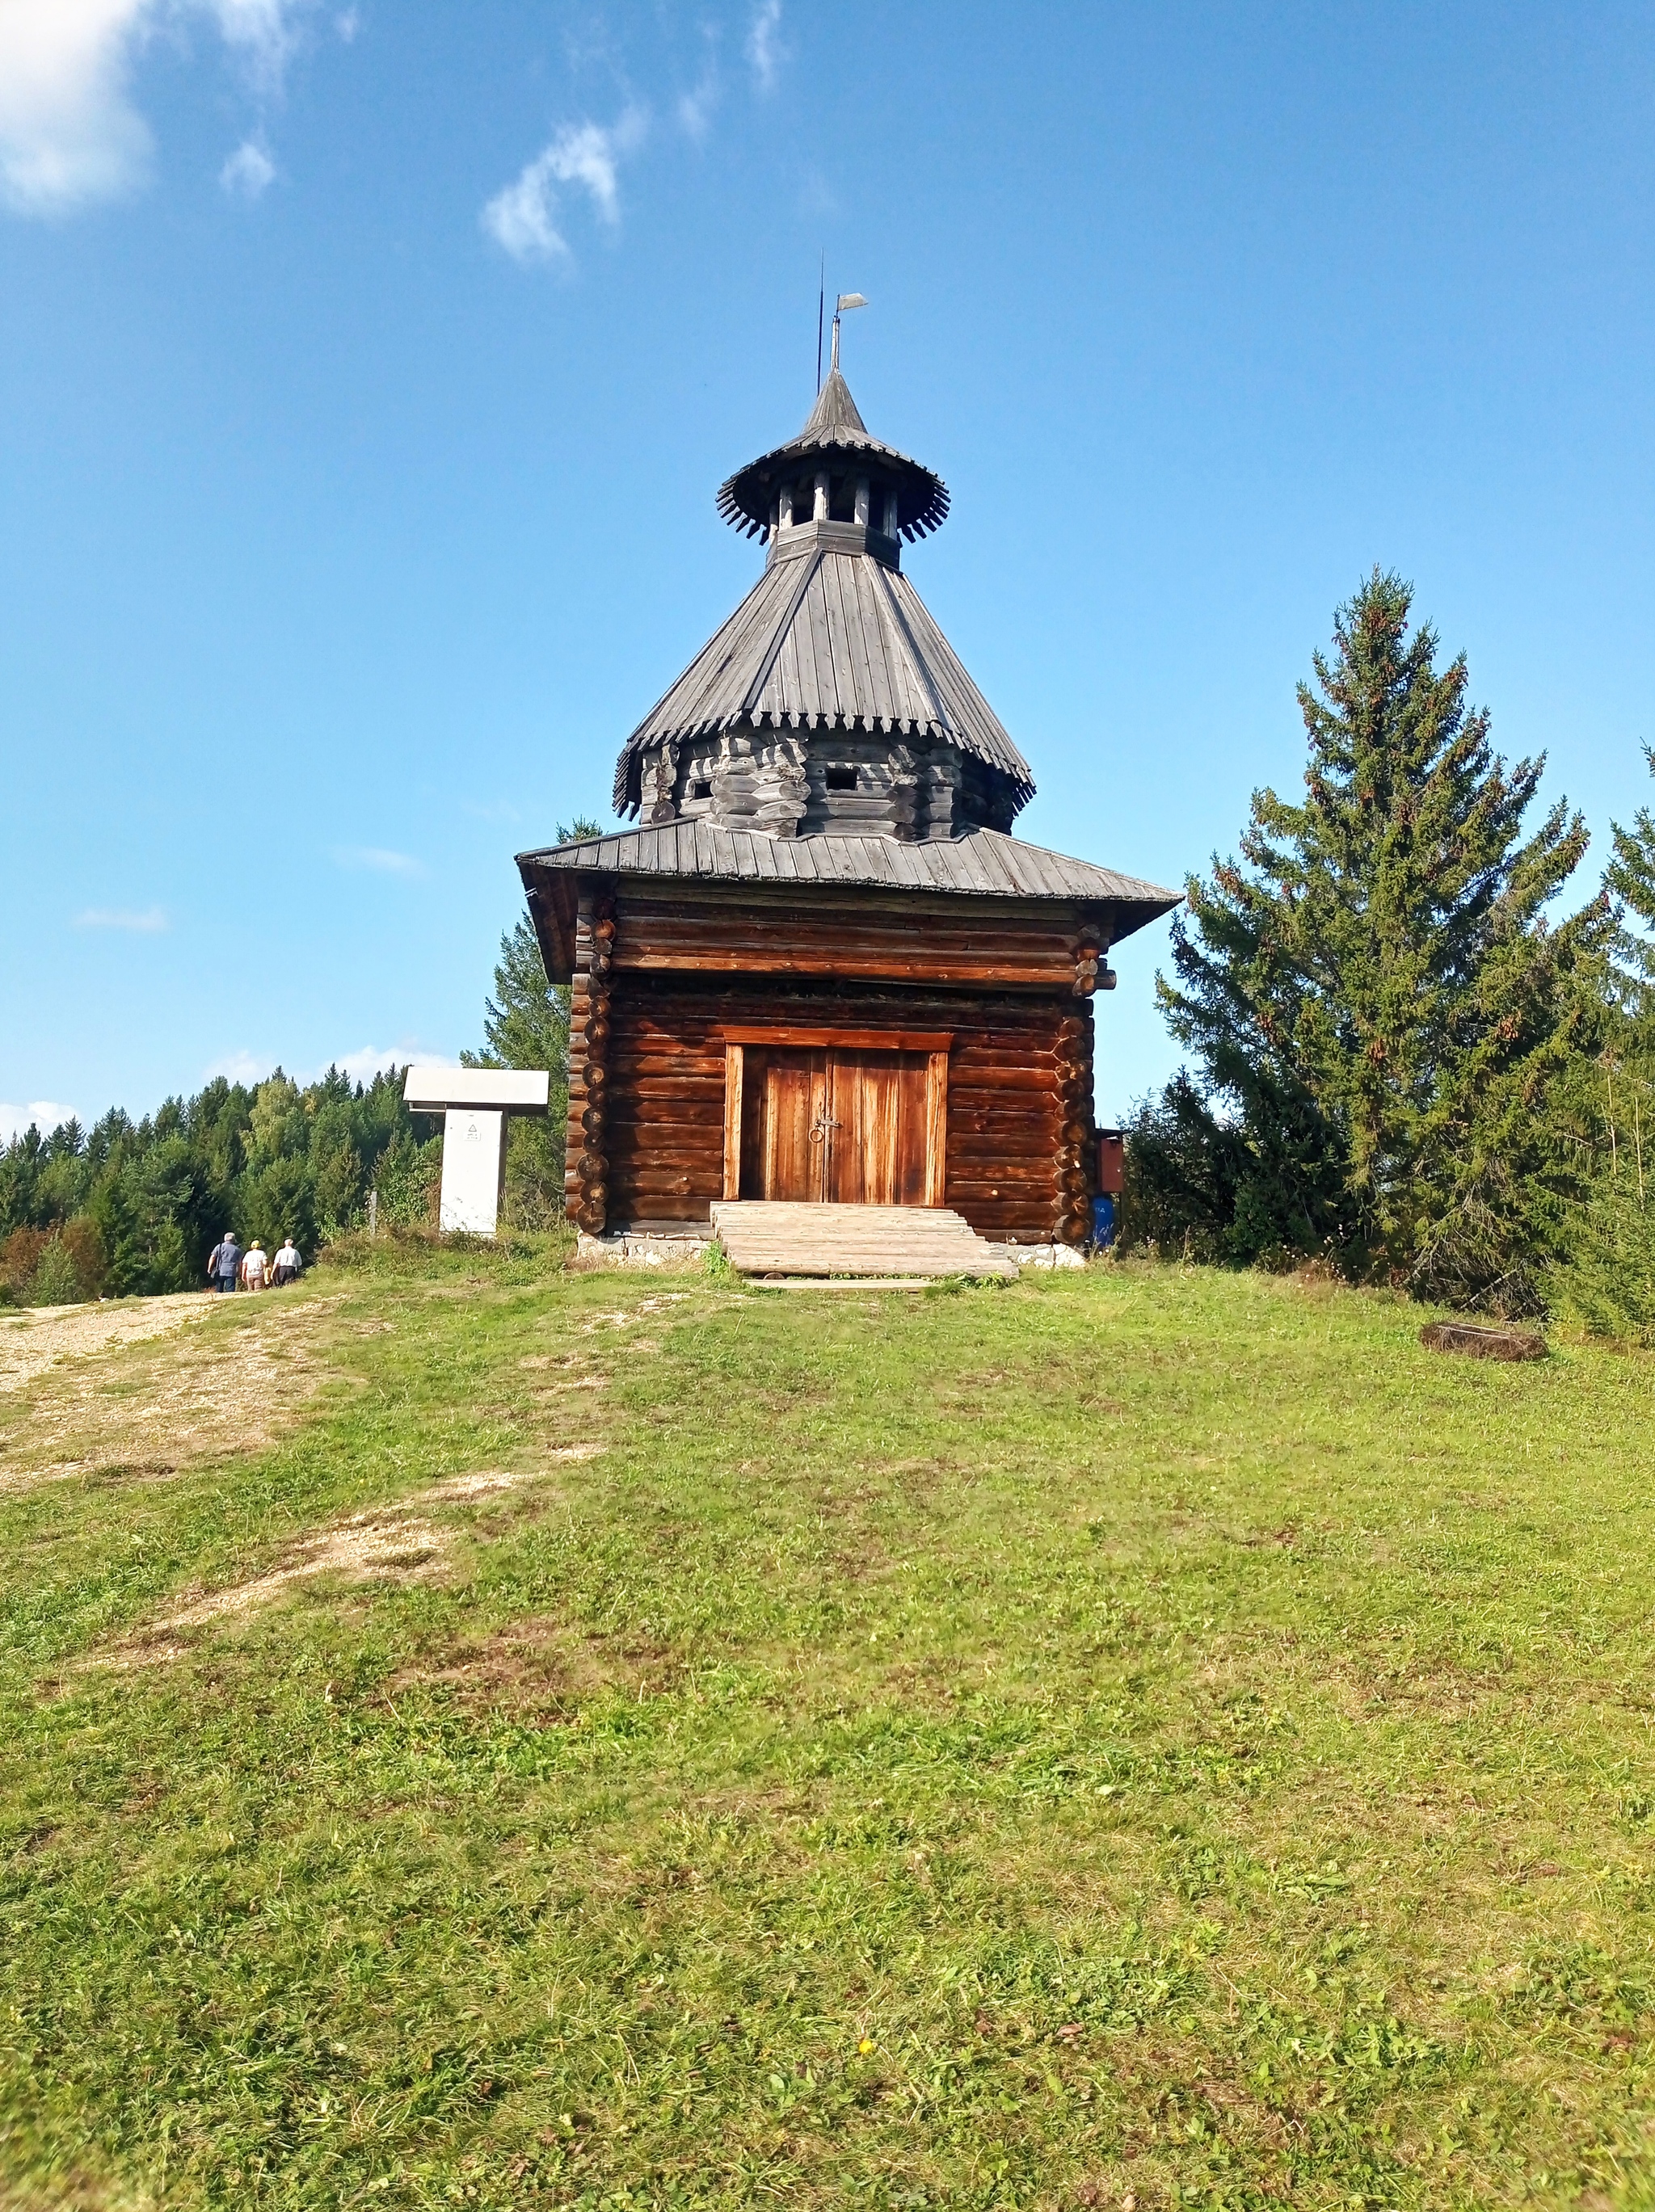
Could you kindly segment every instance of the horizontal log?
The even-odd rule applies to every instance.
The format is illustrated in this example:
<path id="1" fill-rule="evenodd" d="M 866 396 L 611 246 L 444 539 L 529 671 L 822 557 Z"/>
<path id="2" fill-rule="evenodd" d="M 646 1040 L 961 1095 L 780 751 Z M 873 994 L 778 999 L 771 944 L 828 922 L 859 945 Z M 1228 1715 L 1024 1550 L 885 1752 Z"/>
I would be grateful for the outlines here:
<path id="1" fill-rule="evenodd" d="M 745 903 L 727 905 L 721 911 L 662 913 L 648 917 L 634 915 L 609 948 L 618 957 L 640 945 L 733 943 L 776 939 L 798 945 L 876 944 L 894 938 L 921 933 L 947 949 L 986 951 L 1007 946 L 1038 952 L 1074 968 L 1078 957 L 1064 935 L 1048 927 L 1017 926 L 1008 915 L 994 921 L 931 918 L 917 933 L 912 918 L 897 915 L 883 918 L 841 911 L 835 914 L 767 914 Z"/>
<path id="2" fill-rule="evenodd" d="M 765 907 L 742 895 L 738 903 L 728 896 L 707 904 L 679 899 L 627 902 L 619 939 L 652 933 L 783 933 L 802 938 L 912 933 L 915 925 L 911 913 L 897 909 L 883 915 L 871 908 L 837 905 L 829 909 L 815 902 Z M 1074 929 L 1048 915 L 1020 915 L 1007 910 L 968 915 L 955 911 L 930 915 L 924 924 L 925 934 L 955 942 L 1025 941 L 1058 947 L 1072 963 L 1075 957 Z"/>
<path id="3" fill-rule="evenodd" d="M 716 1076 L 660 1071 L 655 1066 L 643 1070 L 623 1065 L 611 1070 L 609 1087 L 611 1098 L 620 1097 L 639 1101 L 678 1102 L 687 1105 L 699 1101 L 721 1107 L 725 1080 L 721 1066 Z"/>
<path id="4" fill-rule="evenodd" d="M 953 981 L 1039 987 L 1071 980 L 1070 965 L 1000 957 L 981 958 L 931 951 L 916 953 L 910 935 L 888 948 L 803 947 L 789 945 L 624 950 L 617 957 L 616 968 L 631 972 L 796 974 Z"/>
<path id="5" fill-rule="evenodd" d="M 964 990 L 950 994 L 891 987 L 849 988 L 818 995 L 757 981 L 729 984 L 713 990 L 680 988 L 677 981 L 642 975 L 629 980 L 627 994 L 617 1001 L 613 1017 L 616 1034 L 715 1048 L 726 1024 L 787 1024 L 952 1031 L 958 1042 L 967 1036 L 1004 1047 L 1022 1047 L 1034 1036 L 1050 1050 L 1064 1042 L 1056 1025 L 1056 999 L 1032 994 L 1014 996 Z"/>
<path id="6" fill-rule="evenodd" d="M 1037 1166 L 1042 1173 L 1055 1175 L 1059 1171 L 1050 1147 L 1040 1141 L 1038 1133 L 1031 1133 L 1025 1142 L 958 1136 L 951 1130 L 947 1143 L 947 1156 L 950 1170 L 962 1174 L 980 1172 L 992 1179 L 993 1170 L 1002 1165 L 1008 1170 L 1014 1165 L 1028 1170 Z"/>
<path id="7" fill-rule="evenodd" d="M 844 1051 L 883 1050 L 928 1054 L 948 1049 L 952 1042 L 952 1032 L 881 1027 L 869 1029 L 791 1024 L 754 1025 L 732 1022 L 724 1028 L 725 1042 L 745 1046 L 837 1049 Z"/>
<path id="8" fill-rule="evenodd" d="M 727 1061 L 723 1042 L 678 1046 L 658 1036 L 621 1038 L 611 1049 L 611 1059 L 619 1066 L 644 1068 L 664 1073 L 678 1073 L 701 1077 L 722 1076 Z"/>
<path id="9" fill-rule="evenodd" d="M 1056 1206 L 1060 1199 L 1055 1179 L 1035 1171 L 1010 1168 L 993 1176 L 947 1174 L 946 1188 L 950 1194 L 963 1197 L 1016 1199 L 1021 1203 L 1038 1195 L 1049 1206 Z"/>
<path id="10" fill-rule="evenodd" d="M 607 1127 L 610 1133 L 618 1139 L 636 1136 L 638 1141 L 671 1139 L 675 1134 L 685 1139 L 721 1133 L 724 1121 L 722 1102 L 688 1104 L 674 1109 L 657 1102 L 642 1102 L 629 1099 Z"/>
<path id="11" fill-rule="evenodd" d="M 686 1175 L 703 1179 L 722 1181 L 723 1156 L 721 1147 L 716 1151 L 650 1152 L 617 1152 L 610 1157 L 609 1171 L 616 1180 L 629 1182 L 654 1174 L 674 1178 Z"/>
<path id="12" fill-rule="evenodd" d="M 668 1054 L 654 1050 L 638 1051 L 622 1049 L 611 1056 L 609 1063 L 612 1071 L 621 1077 L 632 1076 L 666 1081 L 693 1083 L 723 1082 L 726 1068 L 725 1054 L 721 1051 L 717 1055 Z"/>
<path id="13" fill-rule="evenodd" d="M 678 1126 L 630 1123 L 607 1133 L 608 1148 L 612 1157 L 661 1157 L 672 1152 L 697 1157 L 722 1153 L 723 1134 L 721 1125 Z"/>

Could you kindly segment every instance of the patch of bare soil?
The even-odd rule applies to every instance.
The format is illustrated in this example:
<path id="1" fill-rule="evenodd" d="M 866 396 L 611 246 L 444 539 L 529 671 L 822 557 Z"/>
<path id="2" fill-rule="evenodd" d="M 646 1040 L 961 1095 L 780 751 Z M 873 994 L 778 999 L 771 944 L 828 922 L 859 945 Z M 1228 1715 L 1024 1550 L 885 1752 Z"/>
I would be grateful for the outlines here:
<path id="1" fill-rule="evenodd" d="M 215 1309 L 209 1294 L 188 1292 L 167 1297 L 27 1310 L 0 1321 L 0 1393 L 15 1391 L 61 1361 L 81 1358 L 175 1330 L 210 1315 Z"/>
<path id="2" fill-rule="evenodd" d="M 40 2184 L 0 2180 L 0 2212 L 149 2212 L 155 2200 L 147 2196 L 139 2198 L 116 2186 L 79 2175 L 59 2176 L 55 2179 Z"/>
<path id="3" fill-rule="evenodd" d="M 202 1626 L 214 1620 L 252 1611 L 273 1600 L 297 1581 L 327 1573 L 344 1573 L 357 1580 L 392 1577 L 405 1581 L 417 1579 L 440 1565 L 453 1534 L 413 1515 L 397 1513 L 387 1516 L 357 1516 L 332 1528 L 301 1540 L 287 1564 L 253 1580 L 216 1591 L 155 1624 L 161 1632 Z"/>
<path id="4" fill-rule="evenodd" d="M 181 1647 L 164 1641 L 170 1633 L 248 1613 L 278 1598 L 301 1581 L 335 1573 L 356 1581 L 392 1580 L 405 1583 L 441 1574 L 459 1529 L 425 1519 L 418 1508 L 468 1502 L 526 1486 L 544 1478 L 543 1468 L 515 1471 L 478 1470 L 447 1479 L 392 1505 L 351 1516 L 295 1541 L 278 1565 L 252 1579 L 209 1592 L 155 1622 L 102 1657 L 101 1663 L 120 1665 L 154 1663 L 180 1656 Z M 550 1462 L 564 1462 L 595 1458 L 605 1448 L 596 1443 L 563 1446 L 547 1454 Z"/>
<path id="5" fill-rule="evenodd" d="M 633 1309 L 596 1313 L 583 1326 L 581 1334 L 591 1334 L 604 1328 L 624 1328 L 630 1326 L 643 1316 L 658 1312 L 670 1305 L 687 1301 L 692 1294 L 685 1293 L 666 1293 L 642 1299 Z"/>
<path id="6" fill-rule="evenodd" d="M 0 1406 L 0 1496 L 30 1490 L 46 1481 L 90 1477 L 155 1478 L 205 1462 L 259 1450 L 301 1418 L 304 1406 L 331 1373 L 315 1341 L 338 1297 L 288 1300 L 268 1291 L 257 1300 L 235 1301 L 234 1322 L 215 1298 L 196 1294 L 62 1312 L 0 1332 L 0 1360 L 12 1359 L 9 1401 Z M 186 1328 L 185 1340 L 149 1341 Z"/>
<path id="7" fill-rule="evenodd" d="M 417 1502 L 425 1504 L 467 1499 L 517 1488 L 538 1479 L 536 1470 L 512 1472 L 485 1470 L 450 1478 L 418 1493 Z M 555 1448 L 547 1455 L 554 1462 L 585 1461 L 600 1455 L 605 1446 L 590 1442 Z"/>

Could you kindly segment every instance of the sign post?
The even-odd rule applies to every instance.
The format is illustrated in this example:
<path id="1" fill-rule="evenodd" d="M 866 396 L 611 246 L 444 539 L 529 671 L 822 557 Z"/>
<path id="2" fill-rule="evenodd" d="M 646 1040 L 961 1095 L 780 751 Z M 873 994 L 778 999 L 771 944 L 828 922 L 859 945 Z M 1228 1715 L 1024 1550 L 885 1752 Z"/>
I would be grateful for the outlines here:
<path id="1" fill-rule="evenodd" d="M 496 1233 L 504 1175 L 503 1125 L 508 1114 L 545 1115 L 549 1105 L 549 1072 L 410 1066 L 405 1079 L 405 1102 L 413 1111 L 443 1112 L 445 1121 L 440 1230 L 490 1237 Z"/>

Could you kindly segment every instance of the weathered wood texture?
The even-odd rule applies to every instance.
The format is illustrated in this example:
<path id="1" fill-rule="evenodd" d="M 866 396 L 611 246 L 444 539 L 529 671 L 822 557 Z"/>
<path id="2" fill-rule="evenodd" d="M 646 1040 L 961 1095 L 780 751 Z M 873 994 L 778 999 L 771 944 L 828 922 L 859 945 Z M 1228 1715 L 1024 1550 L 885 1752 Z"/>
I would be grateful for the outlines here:
<path id="1" fill-rule="evenodd" d="M 571 1055 L 568 1205 L 572 1217 L 595 1231 L 608 1220 L 704 1220 L 726 1187 L 726 1025 L 736 1013 L 747 1021 L 829 1020 L 860 1030 L 948 1027 L 956 1039 L 946 1060 L 946 1094 L 925 1102 L 944 1123 L 942 1200 L 985 1237 L 1027 1242 L 1085 1237 L 1091 1203 L 1091 1003 L 1067 998 L 839 988 L 811 993 L 763 978 L 729 978 L 713 987 L 696 980 L 601 975 L 576 978 Z"/>
<path id="2" fill-rule="evenodd" d="M 739 1114 L 739 1181 L 733 1189 L 727 1170 L 722 1196 L 788 1202 L 910 1206 L 940 1203 L 942 1158 L 933 1150 L 935 1131 L 929 1096 L 934 1061 L 947 1056 L 857 1045 L 841 1048 L 759 1044 L 744 1048 L 739 1099 L 727 1078 L 725 1160 L 733 1150 L 734 1115 Z"/>
<path id="3" fill-rule="evenodd" d="M 664 973 L 797 975 L 1069 990 L 1080 996 L 1095 987 L 1100 946 L 1099 930 L 1060 915 L 993 911 L 917 917 L 902 901 L 868 898 L 824 914 L 821 903 L 699 895 L 680 890 L 661 894 L 629 888 L 618 911 L 611 957 L 616 969 Z"/>
<path id="4" fill-rule="evenodd" d="M 856 1275 L 867 1278 L 1015 1277 L 1015 1266 L 996 1253 L 952 1210 L 871 1204 L 722 1203 L 714 1209 L 717 1233 L 733 1267 L 750 1274 Z"/>
<path id="5" fill-rule="evenodd" d="M 1461 1322 L 1442 1322 L 1423 1326 L 1420 1334 L 1421 1344 L 1432 1350 L 1500 1361 L 1524 1361 L 1546 1358 L 1549 1349 L 1545 1338 L 1537 1332 L 1512 1327 L 1488 1327 Z"/>

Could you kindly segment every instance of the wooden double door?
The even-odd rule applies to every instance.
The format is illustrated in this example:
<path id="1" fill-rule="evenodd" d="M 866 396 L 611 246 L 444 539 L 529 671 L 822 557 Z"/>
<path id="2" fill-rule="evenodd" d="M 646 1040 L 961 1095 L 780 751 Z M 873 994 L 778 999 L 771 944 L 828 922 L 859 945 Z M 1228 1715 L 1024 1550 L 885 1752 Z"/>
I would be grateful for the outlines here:
<path id="1" fill-rule="evenodd" d="M 861 1042 L 781 1042 L 758 1038 L 730 1046 L 727 1084 L 735 1087 L 733 1119 L 739 1129 L 739 1167 L 727 1140 L 726 1196 L 782 1201 L 921 1206 L 943 1203 L 947 1044 L 925 1037 L 907 1048 L 873 1047 Z"/>

